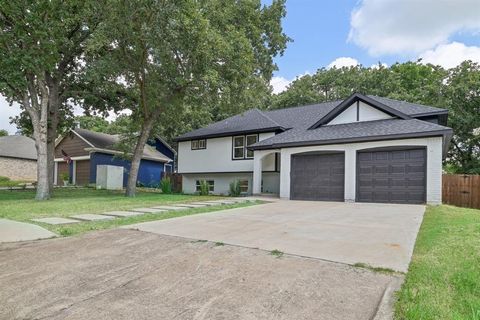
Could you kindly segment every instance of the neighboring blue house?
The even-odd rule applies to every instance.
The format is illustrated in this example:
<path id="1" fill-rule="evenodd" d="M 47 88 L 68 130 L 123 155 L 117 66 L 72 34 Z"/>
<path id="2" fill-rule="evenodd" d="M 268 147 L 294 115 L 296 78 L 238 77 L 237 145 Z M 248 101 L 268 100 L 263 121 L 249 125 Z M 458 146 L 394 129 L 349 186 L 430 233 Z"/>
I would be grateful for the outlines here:
<path id="1" fill-rule="evenodd" d="M 63 184 L 62 173 L 68 173 L 69 177 L 69 182 L 78 185 L 84 185 L 96 183 L 97 165 L 109 165 L 120 166 L 124 168 L 123 184 L 126 186 L 131 165 L 130 161 L 123 158 L 123 152 L 118 149 L 117 145 L 120 139 L 119 135 L 111 135 L 92 131 L 84 129 L 74 129 L 64 136 L 57 140 L 55 151 L 55 184 Z M 137 180 L 137 184 L 148 187 L 155 187 L 159 185 L 163 172 L 173 172 L 176 153 L 162 138 L 157 137 L 150 140 L 144 149 Z"/>

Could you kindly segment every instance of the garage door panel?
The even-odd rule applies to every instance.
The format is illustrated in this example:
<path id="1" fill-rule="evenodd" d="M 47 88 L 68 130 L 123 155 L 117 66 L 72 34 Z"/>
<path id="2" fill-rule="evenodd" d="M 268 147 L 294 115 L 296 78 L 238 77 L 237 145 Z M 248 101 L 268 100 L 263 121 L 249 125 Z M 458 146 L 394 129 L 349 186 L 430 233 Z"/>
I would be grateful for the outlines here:
<path id="1" fill-rule="evenodd" d="M 426 193 L 426 152 L 424 148 L 421 149 L 407 149 L 384 151 L 359 152 L 357 156 L 357 201 L 364 202 L 382 202 L 405 203 L 425 203 Z"/>
<path id="2" fill-rule="evenodd" d="M 324 154 L 296 155 L 292 156 L 291 181 L 291 198 L 298 200 L 313 200 L 340 201 L 344 200 L 344 153 L 335 153 L 333 154 Z"/>

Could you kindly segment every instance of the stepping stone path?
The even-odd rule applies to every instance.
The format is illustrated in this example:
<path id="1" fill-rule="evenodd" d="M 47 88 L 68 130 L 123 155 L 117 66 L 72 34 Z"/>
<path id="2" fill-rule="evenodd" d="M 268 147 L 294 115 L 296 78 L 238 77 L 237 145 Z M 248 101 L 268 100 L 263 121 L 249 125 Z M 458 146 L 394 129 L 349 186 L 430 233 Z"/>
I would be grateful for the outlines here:
<path id="1" fill-rule="evenodd" d="M 199 208 L 204 207 L 207 205 L 196 204 L 191 203 L 187 204 L 178 204 L 177 206 L 189 208 Z"/>
<path id="2" fill-rule="evenodd" d="M 57 217 L 52 217 L 33 219 L 31 221 L 46 223 L 46 224 L 57 225 L 77 223 L 84 221 L 99 221 L 125 217 L 129 217 L 143 215 L 149 213 L 160 213 L 175 210 L 188 210 L 188 209 L 227 204 L 234 204 L 249 201 L 244 199 L 226 199 L 222 200 L 215 200 L 196 202 L 157 206 L 149 208 L 139 208 L 131 209 L 128 211 L 116 211 L 106 212 L 99 214 L 82 214 L 71 216 L 67 218 Z"/>
<path id="3" fill-rule="evenodd" d="M 44 218 L 32 219 L 32 221 L 34 221 L 48 224 L 53 225 L 58 225 L 67 224 L 78 223 L 81 221 L 67 218 L 55 217 L 47 217 L 49 218 Z"/>
<path id="4" fill-rule="evenodd" d="M 169 206 L 157 206 L 152 208 L 154 208 L 154 209 L 171 210 L 184 210 L 189 209 L 185 207 Z"/>
<path id="5" fill-rule="evenodd" d="M 208 203 L 220 205 L 223 204 L 237 204 L 235 203 L 243 202 L 243 201 L 227 200 L 216 200 L 212 201 L 207 201 Z"/>
<path id="6" fill-rule="evenodd" d="M 129 217 L 142 215 L 146 214 L 144 212 L 126 211 L 113 211 L 109 212 L 101 213 L 101 215 L 111 216 L 118 217 Z"/>
<path id="7" fill-rule="evenodd" d="M 194 205 L 209 206 L 215 205 L 217 203 L 203 202 L 195 202 L 191 203 L 188 203 Z"/>
<path id="8" fill-rule="evenodd" d="M 132 211 L 144 213 L 159 213 L 167 211 L 167 210 L 162 209 L 148 208 L 134 208 L 136 209 L 132 209 Z"/>
<path id="9" fill-rule="evenodd" d="M 93 214 L 82 214 L 78 215 L 71 216 L 71 218 L 72 218 L 85 221 L 97 221 L 113 219 L 115 218 L 113 216 L 109 216 Z"/>

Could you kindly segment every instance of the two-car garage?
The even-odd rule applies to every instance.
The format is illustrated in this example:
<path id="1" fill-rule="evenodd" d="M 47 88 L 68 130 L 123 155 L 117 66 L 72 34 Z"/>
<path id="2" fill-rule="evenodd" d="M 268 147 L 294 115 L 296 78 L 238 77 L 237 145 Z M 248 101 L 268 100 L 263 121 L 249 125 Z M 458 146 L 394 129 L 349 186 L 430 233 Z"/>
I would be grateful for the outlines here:
<path id="1" fill-rule="evenodd" d="M 361 202 L 399 203 L 417 204 L 426 203 L 426 148 L 398 147 L 397 148 L 364 150 L 357 151 L 356 157 L 355 200 Z M 345 179 L 345 152 L 314 153 L 296 154 L 292 155 L 290 176 L 291 199 L 299 200 L 344 201 Z"/>

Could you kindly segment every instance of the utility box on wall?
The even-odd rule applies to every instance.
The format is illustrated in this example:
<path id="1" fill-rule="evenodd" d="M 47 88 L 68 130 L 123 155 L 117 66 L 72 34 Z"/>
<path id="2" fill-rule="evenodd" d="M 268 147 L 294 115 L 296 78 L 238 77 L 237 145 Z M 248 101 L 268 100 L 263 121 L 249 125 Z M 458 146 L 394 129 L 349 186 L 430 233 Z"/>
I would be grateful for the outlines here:
<path id="1" fill-rule="evenodd" d="M 96 186 L 97 189 L 118 190 L 123 188 L 123 172 L 124 168 L 122 166 L 104 165 L 97 165 Z"/>

